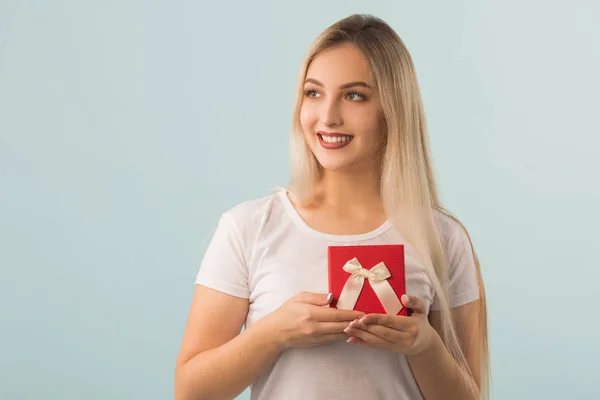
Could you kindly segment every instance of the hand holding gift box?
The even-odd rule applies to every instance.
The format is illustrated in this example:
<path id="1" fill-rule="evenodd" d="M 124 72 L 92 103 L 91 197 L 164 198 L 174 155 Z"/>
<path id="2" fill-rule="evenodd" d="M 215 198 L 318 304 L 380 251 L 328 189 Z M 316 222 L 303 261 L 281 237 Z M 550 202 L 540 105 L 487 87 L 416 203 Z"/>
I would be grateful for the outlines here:
<path id="1" fill-rule="evenodd" d="M 384 313 L 394 315 L 406 315 L 406 310 L 400 302 L 400 298 L 406 291 L 404 253 L 404 245 L 398 244 L 394 245 L 333 246 L 328 247 L 329 277 L 329 288 L 334 297 L 331 306 L 341 309 L 357 310 L 367 313 Z"/>
<path id="2" fill-rule="evenodd" d="M 329 246 L 329 288 L 334 297 L 331 306 L 365 312 L 367 315 L 350 323 L 344 332 L 350 336 L 348 342 L 410 355 L 418 354 L 441 340 L 434 340 L 437 334 L 428 321 L 426 308 L 423 300 L 415 296 L 406 296 L 404 245 L 365 245 L 361 246 Z M 411 311 L 411 317 L 407 312 L 409 307 Z"/>

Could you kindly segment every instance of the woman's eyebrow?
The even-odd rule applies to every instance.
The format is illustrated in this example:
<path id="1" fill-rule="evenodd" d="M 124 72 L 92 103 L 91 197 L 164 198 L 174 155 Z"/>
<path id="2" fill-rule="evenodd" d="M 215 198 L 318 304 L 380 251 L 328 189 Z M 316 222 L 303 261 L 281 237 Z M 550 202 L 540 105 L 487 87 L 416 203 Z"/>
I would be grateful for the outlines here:
<path id="1" fill-rule="evenodd" d="M 351 87 L 358 86 L 365 87 L 371 89 L 371 86 L 366 83 L 367 82 L 359 81 L 355 81 L 357 82 L 352 82 L 344 84 L 340 86 L 340 89 L 346 89 Z M 324 87 L 324 84 L 317 80 L 311 78 L 307 78 L 304 83 L 312 83 L 318 86 Z"/>

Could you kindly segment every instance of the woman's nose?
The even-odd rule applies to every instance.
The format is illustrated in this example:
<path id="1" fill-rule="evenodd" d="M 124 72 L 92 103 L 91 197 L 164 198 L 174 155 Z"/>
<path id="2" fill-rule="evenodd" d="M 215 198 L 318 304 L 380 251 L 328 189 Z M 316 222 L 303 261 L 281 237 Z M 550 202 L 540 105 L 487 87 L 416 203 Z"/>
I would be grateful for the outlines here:
<path id="1" fill-rule="evenodd" d="M 339 103 L 335 101 L 327 101 L 322 104 L 321 115 L 321 123 L 325 126 L 339 126 L 343 124 L 343 120 L 341 111 Z"/>

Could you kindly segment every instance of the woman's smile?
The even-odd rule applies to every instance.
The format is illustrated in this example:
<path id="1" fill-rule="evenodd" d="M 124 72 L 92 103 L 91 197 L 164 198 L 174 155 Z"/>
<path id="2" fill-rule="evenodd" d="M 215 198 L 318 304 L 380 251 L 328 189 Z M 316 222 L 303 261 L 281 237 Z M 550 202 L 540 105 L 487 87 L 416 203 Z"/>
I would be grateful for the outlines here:
<path id="1" fill-rule="evenodd" d="M 353 140 L 353 135 L 347 135 L 339 133 L 332 133 L 321 131 L 317 132 L 317 136 L 322 147 L 326 149 L 331 150 L 340 149 L 347 146 Z"/>

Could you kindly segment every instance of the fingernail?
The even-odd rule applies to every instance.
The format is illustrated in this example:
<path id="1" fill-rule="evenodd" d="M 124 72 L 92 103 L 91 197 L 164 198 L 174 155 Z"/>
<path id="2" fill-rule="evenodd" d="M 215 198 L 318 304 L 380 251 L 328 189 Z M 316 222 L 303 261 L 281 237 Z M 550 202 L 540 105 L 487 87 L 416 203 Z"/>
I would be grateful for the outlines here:
<path id="1" fill-rule="evenodd" d="M 326 295 L 325 300 L 328 302 L 332 300 L 332 298 L 333 294 L 331 293 L 330 293 Z"/>
<path id="2" fill-rule="evenodd" d="M 350 331 L 350 326 L 346 328 L 342 331 L 345 333 L 348 333 L 349 329 Z"/>
<path id="3" fill-rule="evenodd" d="M 350 337 L 346 342 L 348 343 L 352 343 L 354 338 L 355 337 Z"/>
<path id="4" fill-rule="evenodd" d="M 403 294 L 404 300 L 404 301 L 406 304 L 410 303 L 410 298 L 409 296 L 405 294 L 404 296 Z"/>
<path id="5" fill-rule="evenodd" d="M 356 321 L 352 321 L 349 325 L 352 327 L 358 327 L 359 323 Z"/>
<path id="6" fill-rule="evenodd" d="M 364 324 L 365 322 L 365 317 L 364 317 L 360 319 L 359 322 L 359 323 Z"/>

